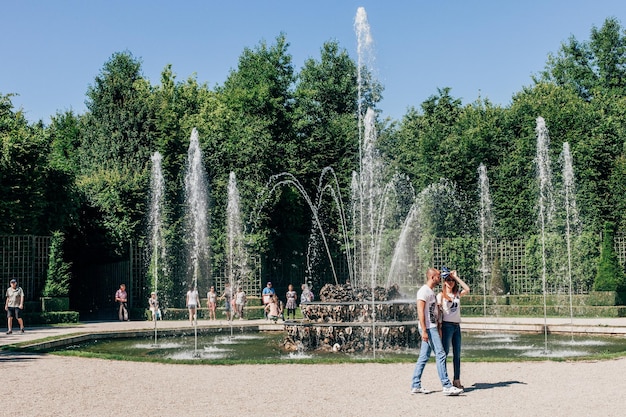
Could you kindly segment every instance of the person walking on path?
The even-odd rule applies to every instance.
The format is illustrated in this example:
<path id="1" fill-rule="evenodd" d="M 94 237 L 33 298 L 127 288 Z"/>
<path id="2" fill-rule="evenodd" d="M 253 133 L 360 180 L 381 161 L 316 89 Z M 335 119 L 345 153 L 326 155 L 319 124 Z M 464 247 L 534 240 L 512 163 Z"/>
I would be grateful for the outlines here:
<path id="1" fill-rule="evenodd" d="M 128 314 L 127 299 L 127 295 L 126 288 L 125 284 L 121 284 L 119 289 L 115 292 L 115 301 L 119 304 L 118 313 L 118 317 L 120 321 L 127 321 L 129 318 Z"/>
<path id="2" fill-rule="evenodd" d="M 417 291 L 417 309 L 419 321 L 418 329 L 422 337 L 420 353 L 414 369 L 412 380 L 411 393 L 416 394 L 420 393 L 427 394 L 432 392 L 421 386 L 421 378 L 424 368 L 430 357 L 431 351 L 435 352 L 437 370 L 443 389 L 444 395 L 459 395 L 463 390 L 453 386 L 448 377 L 446 367 L 446 357 L 441 340 L 439 325 L 439 310 L 433 289 L 440 283 L 441 279 L 440 271 L 434 268 L 429 268 L 426 274 L 427 282 Z"/>
<path id="3" fill-rule="evenodd" d="M 461 324 L 461 307 L 460 298 L 470 292 L 470 288 L 459 276 L 456 270 L 450 271 L 444 266 L 442 270 L 441 276 L 443 280 L 442 292 L 437 295 L 437 303 L 441 306 L 441 310 L 443 314 L 442 321 L 442 343 L 447 357 L 452 344 L 453 358 L 453 385 L 458 388 L 463 389 L 460 379 L 460 372 L 461 342 L 462 340 L 460 322 Z"/>
<path id="4" fill-rule="evenodd" d="M 21 333 L 24 333 L 24 325 L 23 320 L 20 316 L 23 307 L 25 295 L 21 287 L 17 286 L 17 282 L 15 279 L 11 279 L 9 288 L 6 291 L 5 311 L 7 311 L 7 324 L 8 330 L 6 334 L 12 334 L 13 318 L 16 318 L 20 327 Z"/>

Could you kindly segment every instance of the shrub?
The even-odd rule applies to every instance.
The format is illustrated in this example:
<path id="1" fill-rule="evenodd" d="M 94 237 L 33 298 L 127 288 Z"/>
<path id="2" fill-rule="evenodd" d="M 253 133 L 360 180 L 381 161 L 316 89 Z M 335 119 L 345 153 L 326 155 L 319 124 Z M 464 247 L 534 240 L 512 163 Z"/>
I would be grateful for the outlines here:
<path id="1" fill-rule="evenodd" d="M 604 226 L 604 230 L 597 274 L 594 284 L 594 290 L 599 291 L 626 291 L 626 279 L 614 248 L 614 242 L 615 224 L 611 222 L 606 222 Z"/>
<path id="2" fill-rule="evenodd" d="M 48 297 L 67 297 L 69 294 L 71 275 L 70 268 L 71 264 L 63 261 L 63 248 L 64 236 L 60 231 L 56 231 L 52 234 L 49 259 L 46 282 L 41 296 Z"/>
<path id="3" fill-rule="evenodd" d="M 502 272 L 499 258 L 496 258 L 493 263 L 491 277 L 491 295 L 503 295 L 508 291 Z"/>

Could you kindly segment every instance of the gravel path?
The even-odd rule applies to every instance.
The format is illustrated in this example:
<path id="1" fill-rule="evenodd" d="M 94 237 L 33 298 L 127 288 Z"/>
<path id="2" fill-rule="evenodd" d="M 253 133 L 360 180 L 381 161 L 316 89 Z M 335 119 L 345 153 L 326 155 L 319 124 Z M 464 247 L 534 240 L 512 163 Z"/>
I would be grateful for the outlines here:
<path id="1" fill-rule="evenodd" d="M 383 416 L 440 416 L 448 414 L 455 416 L 623 416 L 625 407 L 621 401 L 626 391 L 626 358 L 614 360 L 582 362 L 464 363 L 462 380 L 467 391 L 459 397 L 446 397 L 441 393 L 434 363 L 430 362 L 424 371 L 423 386 L 436 391 L 428 395 L 409 395 L 413 364 L 275 365 L 247 365 L 225 366 L 156 364 L 44 355 L 8 354 L 0 354 L 0 370 L 5 380 L 5 399 L 0 415 L 55 416 Z"/>

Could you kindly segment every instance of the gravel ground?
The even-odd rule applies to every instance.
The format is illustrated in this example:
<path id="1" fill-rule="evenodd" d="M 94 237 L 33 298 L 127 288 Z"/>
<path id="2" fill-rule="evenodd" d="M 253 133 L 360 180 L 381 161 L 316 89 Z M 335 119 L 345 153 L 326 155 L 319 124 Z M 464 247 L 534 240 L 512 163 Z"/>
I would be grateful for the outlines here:
<path id="1" fill-rule="evenodd" d="M 565 362 L 463 363 L 462 381 L 466 389 L 459 397 L 447 397 L 442 394 L 434 363 L 427 364 L 422 385 L 435 391 L 428 395 L 408 393 L 414 364 L 271 365 L 244 365 L 226 366 L 158 364 L 43 355 L 11 354 L 0 354 L 0 370 L 5 380 L 5 400 L 0 415 L 53 416 L 288 416 L 438 416 L 449 414 L 456 416 L 624 416 L 623 396 L 626 391 L 626 358 L 605 361 Z"/>

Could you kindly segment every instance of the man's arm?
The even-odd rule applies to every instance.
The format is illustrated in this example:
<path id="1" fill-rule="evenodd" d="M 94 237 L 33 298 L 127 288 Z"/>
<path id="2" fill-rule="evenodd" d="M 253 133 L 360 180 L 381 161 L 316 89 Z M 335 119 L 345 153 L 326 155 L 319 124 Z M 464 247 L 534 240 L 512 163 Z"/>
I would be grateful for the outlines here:
<path id="1" fill-rule="evenodd" d="M 426 303 L 424 300 L 418 299 L 417 301 L 418 317 L 421 329 L 422 329 L 422 340 L 427 342 L 428 340 L 428 336 L 425 317 L 424 311 Z"/>

